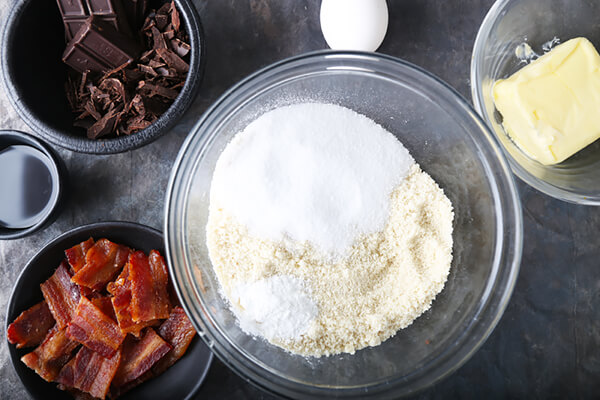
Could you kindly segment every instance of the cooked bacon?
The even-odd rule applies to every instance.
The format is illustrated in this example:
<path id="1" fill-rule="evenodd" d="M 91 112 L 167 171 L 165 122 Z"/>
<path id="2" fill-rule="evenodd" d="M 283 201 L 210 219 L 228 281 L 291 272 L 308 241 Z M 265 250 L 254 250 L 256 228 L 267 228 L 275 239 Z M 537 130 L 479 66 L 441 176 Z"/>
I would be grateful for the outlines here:
<path id="1" fill-rule="evenodd" d="M 99 309 L 103 313 L 108 316 L 116 322 L 117 320 L 113 306 L 111 300 L 111 298 L 107 296 L 102 296 L 104 297 L 99 297 L 90 299 L 91 303 Z"/>
<path id="2" fill-rule="evenodd" d="M 112 384 L 118 387 L 130 382 L 139 377 L 147 371 L 166 354 L 170 351 L 171 346 L 164 340 L 151 328 L 146 328 L 141 340 L 136 340 L 130 337 L 130 340 L 126 341 L 122 349 L 123 356 L 121 364 Z"/>
<path id="3" fill-rule="evenodd" d="M 119 366 L 121 359 L 121 351 L 116 352 L 111 358 L 104 358 L 99 354 L 83 346 L 74 358 L 71 359 L 62 369 L 56 380 L 59 384 L 85 392 L 97 398 L 104 399 L 107 394 L 114 376 Z"/>
<path id="4" fill-rule="evenodd" d="M 128 279 L 131 283 L 131 314 L 133 322 L 148 321 L 158 319 L 164 319 L 169 317 L 170 302 L 167 289 L 168 281 L 168 274 L 165 262 L 159 252 L 152 250 L 147 258 L 142 251 L 134 252 L 129 259 L 129 272 Z"/>
<path id="5" fill-rule="evenodd" d="M 196 333 L 196 332 L 185 312 L 181 307 L 177 306 L 172 309 L 170 317 L 163 322 L 158 331 L 159 335 L 164 339 L 172 346 L 172 350 L 163 357 L 154 367 L 151 371 L 156 375 L 161 374 L 183 356 L 187 350 Z"/>
<path id="6" fill-rule="evenodd" d="M 115 398 L 127 392 L 142 383 L 161 374 L 170 367 L 184 355 L 188 348 L 196 333 L 189 319 L 181 307 L 175 306 L 171 312 L 169 319 L 165 320 L 158 330 L 159 335 L 168 343 L 172 346 L 172 349 L 157 362 L 151 369 L 135 379 L 121 386 L 112 385 L 111 389 L 111 397 Z"/>
<path id="7" fill-rule="evenodd" d="M 55 326 L 48 334 L 40 346 L 37 347 L 34 351 L 23 356 L 20 360 L 44 379 L 49 382 L 54 380 L 63 366 L 70 359 L 73 352 L 80 344 L 70 339 L 66 333 L 66 329 L 57 329 Z"/>
<path id="8" fill-rule="evenodd" d="M 63 329 L 71 320 L 81 297 L 79 289 L 71 280 L 71 276 L 68 270 L 68 264 L 64 259 L 53 275 L 46 281 L 40 285 L 44 298 L 54 318 L 59 329 Z"/>
<path id="9" fill-rule="evenodd" d="M 69 264 L 72 268 L 74 272 L 78 271 L 85 265 L 86 259 L 86 253 L 94 244 L 93 238 L 89 238 L 89 239 L 76 245 L 69 249 L 65 250 L 65 255 Z"/>
<path id="10" fill-rule="evenodd" d="M 91 299 L 102 297 L 102 294 L 99 292 L 84 286 L 78 286 L 80 291 L 81 296 Z"/>
<path id="11" fill-rule="evenodd" d="M 100 239 L 90 248 L 86 254 L 86 264 L 73 276 L 72 281 L 78 284 L 95 290 L 100 291 L 107 285 L 122 268 L 126 263 L 130 250 L 128 247 L 114 243 L 106 239 Z"/>
<path id="12" fill-rule="evenodd" d="M 105 357 L 109 358 L 113 356 L 123 341 L 126 335 L 121 332 L 116 322 L 91 303 L 87 298 L 81 297 L 80 301 L 73 319 L 68 327 L 68 333 L 71 338 Z"/>
<path id="13" fill-rule="evenodd" d="M 142 329 L 148 326 L 155 325 L 157 321 L 134 322 L 132 319 L 130 306 L 131 300 L 131 291 L 130 289 L 131 283 L 128 279 L 129 264 L 127 264 L 117 279 L 117 280 L 108 284 L 107 289 L 113 296 L 111 299 L 113 308 L 115 312 L 119 327 L 123 333 L 130 333 L 139 338 Z"/>
<path id="14" fill-rule="evenodd" d="M 16 344 L 16 348 L 35 346 L 39 345 L 44 339 L 51 328 L 55 325 L 55 321 L 45 301 L 42 301 L 21 313 L 8 327 L 7 332 L 7 339 L 12 344 Z"/>

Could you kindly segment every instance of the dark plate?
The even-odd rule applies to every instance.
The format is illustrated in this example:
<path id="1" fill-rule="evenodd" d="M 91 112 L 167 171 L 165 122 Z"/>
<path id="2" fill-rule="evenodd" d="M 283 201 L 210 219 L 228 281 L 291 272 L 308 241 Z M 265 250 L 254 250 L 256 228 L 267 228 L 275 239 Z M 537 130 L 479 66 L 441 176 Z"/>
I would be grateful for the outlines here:
<path id="1" fill-rule="evenodd" d="M 95 239 L 105 238 L 148 253 L 151 249 L 157 249 L 164 255 L 164 243 L 162 233 L 150 227 L 128 222 L 103 222 L 88 225 L 66 232 L 43 247 L 27 264 L 17 280 L 8 305 L 6 325 L 10 324 L 20 313 L 43 299 L 39 285 L 52 275 L 54 271 L 64 257 L 64 250 L 91 237 Z M 212 354 L 203 341 L 196 337 L 185 355 L 173 366 L 160 376 L 141 385 L 120 398 L 124 400 L 165 399 L 174 400 L 190 398 L 201 385 L 207 373 L 212 360 Z M 56 388 L 56 384 L 46 382 L 19 360 L 23 356 L 34 349 L 30 348 L 16 350 L 15 346 L 7 343 L 13 366 L 25 387 L 34 399 L 71 399 L 71 395 Z"/>

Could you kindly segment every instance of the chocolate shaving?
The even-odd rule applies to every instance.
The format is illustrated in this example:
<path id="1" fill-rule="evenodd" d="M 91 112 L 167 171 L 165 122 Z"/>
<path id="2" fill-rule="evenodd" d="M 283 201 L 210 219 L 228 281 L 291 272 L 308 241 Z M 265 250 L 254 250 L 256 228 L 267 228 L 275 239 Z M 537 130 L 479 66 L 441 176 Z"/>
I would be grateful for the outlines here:
<path id="1" fill-rule="evenodd" d="M 180 40 L 176 38 L 175 38 L 170 41 L 171 49 L 179 55 L 179 57 L 185 57 L 189 52 L 191 48 L 189 44 L 185 43 Z"/>
<path id="2" fill-rule="evenodd" d="M 148 83 L 141 81 L 138 86 L 138 89 L 145 93 L 149 97 L 153 97 L 157 95 L 170 99 L 174 100 L 178 95 L 178 91 L 161 86 Z"/>
<path id="3" fill-rule="evenodd" d="M 162 34 L 157 28 L 153 26 L 151 29 L 152 36 L 154 44 L 154 46 L 153 44 L 155 50 L 160 49 L 166 49 L 167 47 L 165 40 Z"/>
<path id="4" fill-rule="evenodd" d="M 168 66 L 175 69 L 179 73 L 186 73 L 189 69 L 189 65 L 181 58 L 171 50 L 159 48 L 156 51 L 160 58 L 165 61 Z"/>
<path id="5" fill-rule="evenodd" d="M 92 117 L 97 121 L 101 119 L 102 115 L 97 111 L 92 101 L 88 100 L 84 105 L 85 112 L 83 113 L 86 113 Z"/>
<path id="6" fill-rule="evenodd" d="M 171 23 L 174 31 L 179 31 L 180 29 L 180 22 L 179 13 L 176 8 L 174 2 L 172 2 L 170 7 L 171 19 Z"/>
<path id="7" fill-rule="evenodd" d="M 109 134 L 115 130 L 117 118 L 119 117 L 119 111 L 124 107 L 121 104 L 119 107 L 113 108 L 106 114 L 89 128 L 87 135 L 89 139 L 95 139 Z"/>

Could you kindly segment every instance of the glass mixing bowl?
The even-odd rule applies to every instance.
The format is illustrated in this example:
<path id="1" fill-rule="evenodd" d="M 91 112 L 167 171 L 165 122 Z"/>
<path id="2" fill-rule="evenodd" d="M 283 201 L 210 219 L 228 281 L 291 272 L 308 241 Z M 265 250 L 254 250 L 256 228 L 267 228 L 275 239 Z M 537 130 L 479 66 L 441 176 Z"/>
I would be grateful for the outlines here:
<path id="1" fill-rule="evenodd" d="M 476 109 L 492 129 L 503 148 L 514 173 L 528 184 L 544 193 L 559 199 L 579 204 L 600 205 L 600 140 L 559 164 L 547 167 L 531 159 L 514 144 L 505 132 L 501 124 L 502 120 L 493 103 L 492 86 L 497 79 L 506 78 L 524 65 L 516 55 L 516 47 L 525 42 L 538 54 L 543 54 L 543 46 L 555 37 L 563 41 L 580 36 L 586 37 L 600 49 L 600 2 L 587 0 L 499 0 L 492 7 L 482 23 L 475 42 L 471 66 L 471 85 L 473 101 Z"/>
<path id="2" fill-rule="evenodd" d="M 182 302 L 194 324 L 217 356 L 243 378 L 268 391 L 294 398 L 346 397 L 363 398 L 369 396 L 384 398 L 414 393 L 448 375 L 466 361 L 491 333 L 505 309 L 517 277 L 522 247 L 522 214 L 513 178 L 497 141 L 467 102 L 443 82 L 418 67 L 388 56 L 362 53 L 321 52 L 295 57 L 270 66 L 244 80 L 226 93 L 205 113 L 184 143 L 174 167 L 167 195 L 165 225 L 168 258 L 173 279 Z M 438 182 L 454 205 L 454 256 L 448 281 L 430 309 L 410 326 L 378 346 L 347 354 L 318 358 L 307 358 L 291 354 L 260 339 L 254 338 L 241 331 L 219 290 L 219 285 L 208 256 L 205 237 L 212 174 L 219 155 L 233 136 L 261 114 L 276 107 L 306 101 L 334 103 L 350 108 L 371 118 L 391 132 L 405 145 L 423 169 Z"/>

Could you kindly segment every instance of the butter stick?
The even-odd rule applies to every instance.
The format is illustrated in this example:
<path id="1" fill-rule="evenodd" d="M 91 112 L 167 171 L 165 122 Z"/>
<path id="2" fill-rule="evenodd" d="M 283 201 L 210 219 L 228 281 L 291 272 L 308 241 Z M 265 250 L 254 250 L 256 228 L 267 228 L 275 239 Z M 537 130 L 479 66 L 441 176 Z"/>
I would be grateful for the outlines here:
<path id="1" fill-rule="evenodd" d="M 495 83 L 493 90 L 494 101 L 497 109 L 502 114 L 504 128 L 513 141 L 530 157 L 546 165 L 558 164 L 600 138 L 600 56 L 590 41 L 584 38 L 574 38 L 560 45 L 504 80 L 500 80 Z"/>

